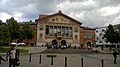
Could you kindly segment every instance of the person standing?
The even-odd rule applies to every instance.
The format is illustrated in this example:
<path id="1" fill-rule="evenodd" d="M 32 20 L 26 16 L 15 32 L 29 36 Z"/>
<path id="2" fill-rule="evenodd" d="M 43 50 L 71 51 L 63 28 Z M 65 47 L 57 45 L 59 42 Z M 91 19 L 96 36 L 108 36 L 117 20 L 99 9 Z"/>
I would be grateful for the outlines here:
<path id="1" fill-rule="evenodd" d="M 117 57 L 118 51 L 114 49 L 113 48 L 113 52 L 114 60 L 114 64 L 116 64 Z"/>
<path id="2" fill-rule="evenodd" d="M 19 54 L 20 54 L 19 50 L 18 50 L 14 47 L 17 45 L 12 45 L 11 48 L 7 53 L 7 59 L 9 56 L 9 66 L 7 67 L 13 67 L 11 66 L 15 67 L 17 63 L 17 62 L 19 59 Z"/>

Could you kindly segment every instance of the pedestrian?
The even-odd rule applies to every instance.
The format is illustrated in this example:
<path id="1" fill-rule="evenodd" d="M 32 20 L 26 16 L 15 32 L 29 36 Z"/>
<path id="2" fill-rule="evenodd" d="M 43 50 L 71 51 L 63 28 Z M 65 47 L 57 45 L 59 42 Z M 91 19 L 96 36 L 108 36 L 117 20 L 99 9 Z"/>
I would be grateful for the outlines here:
<path id="1" fill-rule="evenodd" d="M 87 46 L 87 49 L 90 50 L 90 46 Z"/>
<path id="2" fill-rule="evenodd" d="M 19 54 L 20 54 L 19 50 L 18 50 L 14 47 L 17 45 L 12 45 L 11 48 L 7 53 L 7 57 L 6 60 L 9 56 L 9 66 L 7 67 L 12 67 L 19 66 L 19 62 L 18 64 L 19 60 Z"/>
<path id="3" fill-rule="evenodd" d="M 116 64 L 117 57 L 118 51 L 114 49 L 113 48 L 113 52 L 114 60 L 114 64 Z"/>
<path id="4" fill-rule="evenodd" d="M 76 49 L 76 45 L 75 44 L 74 49 Z"/>

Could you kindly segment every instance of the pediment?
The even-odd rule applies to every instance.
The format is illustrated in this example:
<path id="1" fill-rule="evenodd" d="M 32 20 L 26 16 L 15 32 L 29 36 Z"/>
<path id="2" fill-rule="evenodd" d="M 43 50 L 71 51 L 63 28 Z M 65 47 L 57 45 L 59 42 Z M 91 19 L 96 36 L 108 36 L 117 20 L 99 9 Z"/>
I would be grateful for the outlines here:
<path id="1" fill-rule="evenodd" d="M 53 17 L 48 18 L 47 22 L 51 22 L 62 23 L 69 23 L 71 20 L 63 16 L 57 15 L 55 16 L 51 16 Z"/>
<path id="2" fill-rule="evenodd" d="M 75 24 L 73 23 L 82 24 L 80 22 L 66 15 L 62 14 L 52 14 L 54 15 L 49 15 L 49 16 L 41 20 L 44 20 L 45 22 L 54 23 L 70 23 Z"/>

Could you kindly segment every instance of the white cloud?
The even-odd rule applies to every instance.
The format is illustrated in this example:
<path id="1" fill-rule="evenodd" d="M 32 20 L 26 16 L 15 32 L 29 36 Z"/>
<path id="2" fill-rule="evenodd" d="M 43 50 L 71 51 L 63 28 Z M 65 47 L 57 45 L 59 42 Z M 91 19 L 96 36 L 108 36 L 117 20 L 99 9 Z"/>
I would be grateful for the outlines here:
<path id="1" fill-rule="evenodd" d="M 17 12 L 15 12 L 13 16 L 15 19 L 15 20 L 19 21 L 22 21 L 22 15 L 24 14 Z"/>
<path id="2" fill-rule="evenodd" d="M 91 0 L 79 1 L 80 2 L 76 1 L 78 2 L 74 1 L 76 2 L 72 2 L 68 0 L 66 1 L 65 1 L 57 5 L 57 7 L 60 7 L 62 11 L 63 10 L 71 10 L 69 9 L 73 10 L 80 9 L 78 10 L 82 9 L 85 9 L 88 8 L 86 9 L 97 7 L 97 3 L 95 1 Z M 66 7 L 66 8 L 65 9 L 65 7 Z M 83 7 L 84 7 L 85 8 L 83 8 Z"/>
<path id="3" fill-rule="evenodd" d="M 4 12 L 1 12 L 0 14 L 0 18 L 3 22 L 7 21 L 5 20 L 11 18 L 11 17 L 12 16 Z"/>
<path id="4" fill-rule="evenodd" d="M 37 19 L 40 14 L 52 14 L 57 12 L 58 10 L 58 8 L 65 14 L 83 23 L 82 24 L 82 25 L 92 27 L 98 27 L 107 25 L 111 23 L 114 24 L 119 23 L 120 19 L 119 20 L 120 16 L 120 0 L 58 0 L 60 1 L 56 0 L 1 0 L 0 5 L 0 19 L 4 20 L 4 21 L 12 16 L 13 17 L 18 21 L 22 22 L 23 21 L 35 20 L 37 16 Z"/>
<path id="5" fill-rule="evenodd" d="M 100 11 L 101 12 L 103 16 L 107 16 L 119 13 L 120 9 L 120 5 L 116 7 L 109 7 L 111 6 L 101 8 Z"/>
<path id="6" fill-rule="evenodd" d="M 112 23 L 116 24 L 120 24 L 120 15 L 118 15 L 113 21 Z"/>
<path id="7" fill-rule="evenodd" d="M 8 0 L 1 0 L 2 5 L 5 5 L 7 1 Z"/>

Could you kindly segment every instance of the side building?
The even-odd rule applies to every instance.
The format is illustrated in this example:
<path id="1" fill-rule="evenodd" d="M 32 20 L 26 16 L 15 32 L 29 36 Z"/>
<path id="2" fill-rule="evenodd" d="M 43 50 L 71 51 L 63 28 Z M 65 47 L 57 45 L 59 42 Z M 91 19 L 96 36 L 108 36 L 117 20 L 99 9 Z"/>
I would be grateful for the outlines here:
<path id="1" fill-rule="evenodd" d="M 110 46 L 111 44 L 105 40 L 104 35 L 106 33 L 103 33 L 107 30 L 105 29 L 109 26 L 104 26 L 106 27 L 100 27 L 96 28 L 96 46 Z M 112 25 L 115 31 L 120 31 L 120 24 L 116 24 L 118 25 Z"/>
<path id="2" fill-rule="evenodd" d="M 96 37 L 95 30 L 97 29 L 86 27 L 81 27 L 80 30 L 81 28 L 80 33 L 80 40 L 81 48 L 86 48 L 87 46 L 92 47 L 96 46 L 95 37 Z"/>

